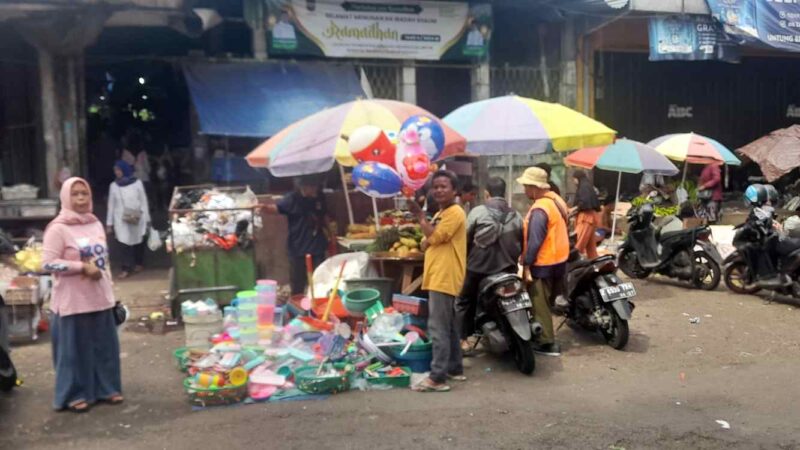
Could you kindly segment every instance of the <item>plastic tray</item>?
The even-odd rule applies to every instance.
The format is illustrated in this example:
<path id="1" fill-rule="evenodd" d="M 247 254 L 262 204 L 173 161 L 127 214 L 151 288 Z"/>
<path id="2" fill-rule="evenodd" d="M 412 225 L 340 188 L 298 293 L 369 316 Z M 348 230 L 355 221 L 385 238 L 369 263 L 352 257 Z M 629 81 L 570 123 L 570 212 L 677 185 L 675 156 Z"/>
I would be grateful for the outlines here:
<path id="1" fill-rule="evenodd" d="M 388 385 L 396 387 L 406 387 L 410 386 L 411 376 L 412 371 L 409 367 L 401 366 L 406 375 L 402 376 L 386 376 L 382 375 L 378 377 L 370 377 L 365 371 L 363 376 L 367 383 L 373 385 Z"/>

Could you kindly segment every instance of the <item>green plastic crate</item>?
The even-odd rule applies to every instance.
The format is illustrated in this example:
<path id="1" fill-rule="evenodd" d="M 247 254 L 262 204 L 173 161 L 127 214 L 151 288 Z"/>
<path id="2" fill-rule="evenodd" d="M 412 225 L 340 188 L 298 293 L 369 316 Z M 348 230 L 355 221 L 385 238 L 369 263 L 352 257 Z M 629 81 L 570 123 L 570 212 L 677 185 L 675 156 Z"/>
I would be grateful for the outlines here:
<path id="1" fill-rule="evenodd" d="M 378 377 L 371 377 L 364 371 L 363 376 L 367 383 L 373 385 L 388 385 L 396 387 L 410 387 L 411 377 L 412 370 L 408 367 L 402 366 L 401 369 L 407 374 L 404 376 L 394 376 L 394 377 L 382 375 Z"/>

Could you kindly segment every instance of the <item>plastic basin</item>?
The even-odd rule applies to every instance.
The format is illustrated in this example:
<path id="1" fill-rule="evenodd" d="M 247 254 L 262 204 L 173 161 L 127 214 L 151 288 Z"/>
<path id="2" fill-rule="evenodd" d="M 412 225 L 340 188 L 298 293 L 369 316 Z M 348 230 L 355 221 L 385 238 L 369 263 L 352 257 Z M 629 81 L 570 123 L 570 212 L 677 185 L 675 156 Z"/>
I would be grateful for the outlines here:
<path id="1" fill-rule="evenodd" d="M 384 306 L 392 306 L 392 298 L 395 282 L 395 280 L 391 278 L 356 278 L 352 279 L 346 280 L 346 286 L 348 290 L 367 289 L 376 289 L 380 294 L 380 298 Z"/>
<path id="2" fill-rule="evenodd" d="M 349 311 L 358 313 L 362 313 L 368 309 L 380 299 L 380 293 L 378 290 L 370 288 L 363 289 L 357 289 L 348 291 L 345 295 L 344 300 L 344 306 Z"/>

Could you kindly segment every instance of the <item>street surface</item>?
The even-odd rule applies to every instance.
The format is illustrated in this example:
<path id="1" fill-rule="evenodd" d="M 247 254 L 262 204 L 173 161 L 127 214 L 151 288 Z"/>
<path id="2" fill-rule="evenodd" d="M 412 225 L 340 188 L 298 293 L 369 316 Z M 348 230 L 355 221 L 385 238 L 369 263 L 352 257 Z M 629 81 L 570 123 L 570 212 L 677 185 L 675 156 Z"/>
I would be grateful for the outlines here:
<path id="1" fill-rule="evenodd" d="M 172 358 L 172 350 L 182 344 L 182 331 L 160 336 L 122 332 L 123 384 L 127 401 L 121 406 L 98 405 L 88 414 L 55 413 L 51 409 L 53 374 L 46 334 L 36 343 L 16 348 L 12 356 L 26 384 L 11 395 L 0 395 L 0 449 L 249 449 L 417 449 L 554 448 L 637 449 L 641 448 L 700 449 L 800 448 L 800 430 L 797 380 L 800 373 L 800 310 L 792 303 L 768 303 L 761 297 L 735 296 L 722 288 L 712 293 L 690 290 L 662 279 L 635 283 L 639 292 L 627 351 L 619 352 L 605 346 L 597 336 L 574 332 L 565 326 L 557 333 L 566 353 L 560 358 L 538 357 L 534 377 L 520 376 L 508 359 L 487 355 L 468 359 L 468 382 L 456 385 L 451 393 L 421 394 L 406 390 L 343 393 L 325 400 L 248 405 L 192 411 L 182 391 L 181 377 Z M 147 311 L 159 305 L 158 291 L 167 288 L 159 271 L 118 283 L 119 296 Z"/>

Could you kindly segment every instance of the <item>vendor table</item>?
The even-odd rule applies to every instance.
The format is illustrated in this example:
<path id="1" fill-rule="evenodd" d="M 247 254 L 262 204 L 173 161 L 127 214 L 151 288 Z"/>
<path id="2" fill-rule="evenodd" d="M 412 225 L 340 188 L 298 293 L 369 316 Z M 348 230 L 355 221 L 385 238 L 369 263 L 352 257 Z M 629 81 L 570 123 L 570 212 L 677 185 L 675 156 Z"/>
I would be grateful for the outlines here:
<path id="1" fill-rule="evenodd" d="M 410 295 L 421 288 L 423 277 L 422 270 L 424 263 L 424 259 L 423 255 L 406 257 L 400 257 L 394 254 L 387 252 L 370 254 L 370 260 L 377 263 L 380 269 L 381 276 L 387 277 L 387 266 L 391 267 L 393 266 L 399 269 L 401 273 L 400 286 L 400 292 L 404 295 Z M 416 269 L 420 269 L 419 274 L 415 276 Z"/>

